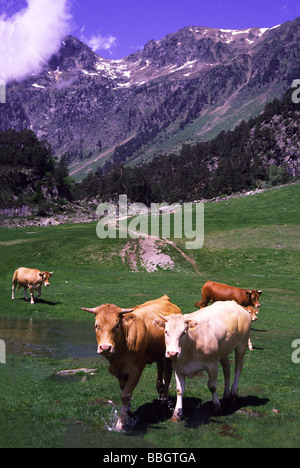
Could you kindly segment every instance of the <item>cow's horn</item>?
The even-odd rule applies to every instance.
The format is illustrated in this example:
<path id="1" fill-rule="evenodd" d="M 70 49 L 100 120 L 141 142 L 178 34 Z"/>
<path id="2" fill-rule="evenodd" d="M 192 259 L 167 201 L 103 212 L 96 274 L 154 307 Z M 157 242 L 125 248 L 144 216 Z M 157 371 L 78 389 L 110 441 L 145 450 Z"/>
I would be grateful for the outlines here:
<path id="1" fill-rule="evenodd" d="M 135 311 L 135 308 L 130 308 L 132 309 L 123 309 L 121 310 L 121 314 L 124 314 L 129 313 Z"/>
<path id="2" fill-rule="evenodd" d="M 87 312 L 95 314 L 96 312 L 96 310 L 97 308 L 90 309 L 86 308 L 80 308 L 83 310 Z"/>
<path id="3" fill-rule="evenodd" d="M 160 314 L 158 315 L 166 322 L 167 322 L 167 318 Z"/>

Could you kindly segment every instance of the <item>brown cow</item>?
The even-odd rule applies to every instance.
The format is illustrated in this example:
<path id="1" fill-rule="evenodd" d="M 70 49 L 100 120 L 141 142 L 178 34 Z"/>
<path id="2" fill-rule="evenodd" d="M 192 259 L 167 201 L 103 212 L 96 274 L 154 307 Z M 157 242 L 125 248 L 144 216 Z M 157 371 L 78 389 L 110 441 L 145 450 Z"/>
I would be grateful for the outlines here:
<path id="1" fill-rule="evenodd" d="M 201 309 L 207 306 L 211 302 L 213 303 L 219 301 L 231 301 L 233 300 L 243 307 L 251 306 L 256 308 L 260 308 L 259 298 L 263 291 L 242 289 L 215 282 L 209 281 L 204 284 L 202 291 L 201 302 L 194 304 Z"/>
<path id="2" fill-rule="evenodd" d="M 142 373 L 146 365 L 156 362 L 158 374 L 157 381 L 157 389 L 161 398 L 166 401 L 168 397 L 168 391 L 172 373 L 172 365 L 165 358 L 165 343 L 163 331 L 154 326 L 153 321 L 159 318 L 159 314 L 166 316 L 173 314 L 181 314 L 180 308 L 171 303 L 169 297 L 165 295 L 159 299 L 147 302 L 133 309 L 122 309 L 114 305 L 107 304 L 91 309 L 82 309 L 95 314 L 95 329 L 98 346 L 98 353 L 104 356 L 110 363 L 109 372 L 118 378 L 122 393 L 121 397 L 122 405 L 116 428 L 121 431 L 125 428 L 132 394 L 140 379 Z"/>
<path id="3" fill-rule="evenodd" d="M 46 288 L 50 286 L 49 281 L 50 278 L 53 274 L 53 272 L 41 271 L 37 269 L 20 268 L 15 271 L 13 276 L 12 283 L 12 300 L 16 299 L 15 298 L 15 294 L 16 286 L 18 285 L 17 292 L 22 286 L 24 289 L 25 300 L 29 301 L 27 294 L 27 290 L 29 287 L 31 298 L 31 304 L 34 304 L 34 290 L 38 290 L 38 297 L 42 296 L 41 295 L 41 289 L 43 284 Z"/>

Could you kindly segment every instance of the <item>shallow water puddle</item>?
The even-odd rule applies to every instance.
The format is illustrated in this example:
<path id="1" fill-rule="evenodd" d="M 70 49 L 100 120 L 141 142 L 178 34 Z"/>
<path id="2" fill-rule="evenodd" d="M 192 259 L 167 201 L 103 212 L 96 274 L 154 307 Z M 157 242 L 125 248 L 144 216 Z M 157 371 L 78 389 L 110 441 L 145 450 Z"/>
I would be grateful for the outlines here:
<path id="1" fill-rule="evenodd" d="M 96 356 L 96 351 L 97 347 L 93 328 L 90 323 L 78 322 L 67 320 L 40 320 L 32 318 L 26 319 L 0 318 L 0 340 L 5 341 L 7 354 L 20 355 L 27 355 L 33 357 L 50 357 L 58 359 L 73 358 L 92 358 Z"/>
<path id="2" fill-rule="evenodd" d="M 78 421 L 77 423 L 70 425 L 65 434 L 64 445 L 65 448 L 88 448 L 117 449 L 154 448 L 155 446 L 146 441 L 143 435 L 139 435 L 135 434 L 134 436 L 130 433 L 110 432 L 106 430 L 93 430 L 84 424 L 82 424 Z"/>

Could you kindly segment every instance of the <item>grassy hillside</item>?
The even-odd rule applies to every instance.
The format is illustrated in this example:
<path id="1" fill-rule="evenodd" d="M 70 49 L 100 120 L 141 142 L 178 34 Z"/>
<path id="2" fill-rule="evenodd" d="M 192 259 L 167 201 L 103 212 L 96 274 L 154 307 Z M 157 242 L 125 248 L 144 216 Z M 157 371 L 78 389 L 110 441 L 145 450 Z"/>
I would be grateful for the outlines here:
<path id="1" fill-rule="evenodd" d="M 205 204 L 205 243 L 202 250 L 185 252 L 196 261 L 200 274 L 196 274 L 193 266 L 169 245 L 162 249 L 175 263 L 174 271 L 159 271 L 150 274 L 142 269 L 133 273 L 120 255 L 128 240 L 100 240 L 96 235 L 96 223 L 87 224 L 11 229 L 0 228 L 0 285 L 1 289 L 0 338 L 5 340 L 7 348 L 7 365 L 0 364 L 0 424 L 7 429 L 0 433 L 0 447 L 68 447 L 72 446 L 115 447 L 165 447 L 169 448 L 226 447 L 299 447 L 300 414 L 299 409 L 299 364 L 292 363 L 293 341 L 300 338 L 299 313 L 300 241 L 300 185 L 293 185 L 245 198 Z M 194 302 L 200 299 L 202 285 L 209 279 L 245 287 L 263 289 L 259 319 L 253 326 L 252 337 L 254 352 L 247 351 L 244 370 L 240 382 L 240 397 L 234 409 L 227 408 L 221 416 L 213 416 L 206 377 L 188 381 L 184 404 L 185 420 L 175 425 L 156 407 L 155 366 L 147 367 L 134 394 L 132 409 L 138 419 L 136 427 L 127 434 L 110 433 L 106 427 L 112 423 L 121 396 L 116 379 L 109 375 L 106 362 L 97 356 L 92 316 L 81 312 L 80 307 L 92 307 L 108 301 L 127 308 L 165 294 L 186 313 L 195 311 Z M 25 301 L 20 290 L 15 301 L 11 302 L 11 279 L 14 269 L 20 266 L 36 267 L 55 271 L 49 289 L 43 289 L 42 298 L 33 306 Z M 53 378 L 53 372 L 61 369 L 82 367 L 98 368 L 97 376 L 64 381 Z M 86 358 L 67 351 L 60 356 L 61 348 L 67 344 L 75 348 L 81 339 L 93 350 Z M 223 376 L 219 374 L 219 395 L 223 393 Z M 171 402 L 175 401 L 175 383 L 172 379 Z M 176 240 L 177 245 L 184 251 L 184 240 Z M 49 347 L 44 355 L 42 346 Z"/>
<path id="2" fill-rule="evenodd" d="M 133 156 L 134 138 L 125 144 L 117 148 L 111 163 L 107 163 L 94 174 L 90 174 L 76 188 L 76 198 L 83 199 L 87 197 L 92 198 L 99 194 L 106 200 L 114 199 L 118 193 L 126 192 L 132 202 L 145 201 L 149 204 L 152 200 L 171 203 L 182 200 L 187 202 L 235 193 L 259 187 L 268 187 L 284 184 L 299 177 L 299 147 L 298 134 L 299 106 L 292 101 L 292 90 L 288 90 L 282 98 L 267 104 L 263 112 L 247 122 L 243 121 L 231 131 L 219 133 L 212 141 L 198 141 L 196 145 L 182 144 L 180 154 L 171 154 L 158 156 L 146 163 L 147 148 L 142 148 L 140 152 L 140 165 L 136 165 L 136 160 Z M 188 141 L 186 137 L 180 141 Z"/>

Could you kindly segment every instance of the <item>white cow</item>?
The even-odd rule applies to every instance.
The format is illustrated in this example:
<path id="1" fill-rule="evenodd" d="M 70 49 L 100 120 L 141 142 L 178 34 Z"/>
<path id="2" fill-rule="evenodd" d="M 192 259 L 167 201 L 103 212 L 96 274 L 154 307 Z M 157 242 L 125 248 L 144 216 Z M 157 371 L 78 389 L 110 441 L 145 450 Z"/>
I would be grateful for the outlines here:
<path id="1" fill-rule="evenodd" d="M 177 420 L 181 419 L 183 413 L 182 402 L 185 389 L 185 377 L 193 378 L 201 371 L 206 370 L 209 376 L 208 387 L 212 394 L 215 411 L 220 413 L 221 407 L 217 394 L 218 365 L 220 361 L 223 368 L 225 383 L 224 398 L 231 398 L 234 403 L 238 393 L 238 384 L 243 365 L 244 357 L 250 336 L 251 318 L 248 312 L 234 301 L 218 302 L 206 308 L 188 315 L 172 315 L 168 317 L 161 316 L 162 320 L 154 321 L 155 325 L 165 329 L 166 357 L 172 360 L 177 384 L 177 404 L 172 419 Z M 230 362 L 228 356 L 235 350 L 235 379 L 230 393 Z"/>

